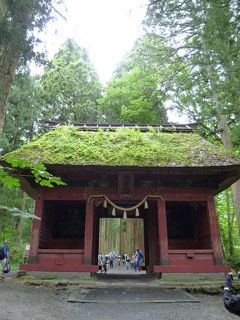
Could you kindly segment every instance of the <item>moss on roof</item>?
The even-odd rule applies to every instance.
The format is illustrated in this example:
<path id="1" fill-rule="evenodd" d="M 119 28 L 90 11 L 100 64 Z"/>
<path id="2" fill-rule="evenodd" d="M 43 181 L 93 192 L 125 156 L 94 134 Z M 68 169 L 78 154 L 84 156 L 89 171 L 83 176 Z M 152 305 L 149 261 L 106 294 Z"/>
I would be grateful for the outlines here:
<path id="1" fill-rule="evenodd" d="M 44 164 L 81 165 L 117 166 L 158 167 L 183 167 L 222 166 L 240 164 L 240 159 L 221 148 L 214 145 L 205 140 L 198 135 L 193 133 L 163 132 L 155 129 L 151 129 L 147 132 L 142 132 L 138 129 L 126 128 L 119 128 L 114 131 L 81 131 L 75 127 L 71 126 L 62 126 L 55 128 L 38 139 L 10 153 L 13 156 L 35 162 L 40 162 Z"/>

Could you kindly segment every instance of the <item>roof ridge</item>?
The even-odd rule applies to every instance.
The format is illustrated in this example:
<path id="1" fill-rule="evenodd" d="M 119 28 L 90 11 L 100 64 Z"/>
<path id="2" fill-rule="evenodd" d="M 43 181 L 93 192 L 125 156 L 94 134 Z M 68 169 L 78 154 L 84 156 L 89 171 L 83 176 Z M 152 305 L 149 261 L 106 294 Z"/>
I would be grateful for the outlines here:
<path id="1" fill-rule="evenodd" d="M 134 124 L 128 123 L 124 124 L 114 123 L 109 124 L 101 123 L 75 123 L 70 125 L 73 126 L 81 130 L 88 131 L 95 131 L 100 129 L 105 130 L 109 130 L 113 131 L 119 128 L 129 128 L 138 129 L 143 132 L 147 131 L 151 128 L 159 129 L 161 131 L 188 132 L 192 132 L 193 128 L 197 126 L 197 123 L 177 124 L 179 123 L 158 124 L 160 125 L 154 124 Z M 56 121 L 46 121 L 44 122 L 48 124 L 49 128 L 49 129 L 66 124 L 62 124 Z"/>

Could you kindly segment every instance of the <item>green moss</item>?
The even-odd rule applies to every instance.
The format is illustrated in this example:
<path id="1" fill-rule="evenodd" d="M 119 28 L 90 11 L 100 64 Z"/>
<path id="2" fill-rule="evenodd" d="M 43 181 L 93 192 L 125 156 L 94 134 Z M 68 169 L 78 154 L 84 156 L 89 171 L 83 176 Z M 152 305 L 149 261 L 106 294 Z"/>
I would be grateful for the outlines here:
<path id="1" fill-rule="evenodd" d="M 46 164 L 87 165 L 130 166 L 146 166 L 157 167 L 167 166 L 171 167 L 184 166 L 210 166 L 240 164 L 240 160 L 235 156 L 226 152 L 223 148 L 216 147 L 200 137 L 199 135 L 191 133 L 163 132 L 151 129 L 147 132 L 142 132 L 138 129 L 126 128 L 119 128 L 115 131 L 80 131 L 76 127 L 68 126 L 62 126 L 54 129 L 37 140 L 25 145 L 21 148 L 14 151 L 11 155 L 34 162 L 40 162 Z"/>

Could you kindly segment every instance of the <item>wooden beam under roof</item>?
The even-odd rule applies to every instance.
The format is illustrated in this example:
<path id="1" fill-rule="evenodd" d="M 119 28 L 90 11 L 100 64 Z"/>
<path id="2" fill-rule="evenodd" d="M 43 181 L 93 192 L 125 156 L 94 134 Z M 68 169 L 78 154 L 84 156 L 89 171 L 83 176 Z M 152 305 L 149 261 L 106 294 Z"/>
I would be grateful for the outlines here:
<path id="1" fill-rule="evenodd" d="M 96 131 L 100 129 L 105 130 L 109 130 L 113 131 L 119 128 L 134 128 L 138 129 L 143 132 L 148 131 L 152 128 L 157 129 L 161 131 L 185 132 L 192 132 L 194 127 L 195 128 L 198 124 L 197 123 L 181 124 L 170 123 L 166 124 L 161 124 L 157 125 L 155 124 L 151 125 L 143 124 L 136 125 L 138 124 L 128 124 L 130 123 L 122 124 L 118 124 L 114 123 L 110 124 L 85 123 L 73 123 L 75 124 L 71 124 L 76 127 L 80 130 L 87 131 Z M 45 122 L 48 126 L 51 129 L 57 126 L 64 125 L 63 123 L 60 123 L 56 121 L 46 120 Z"/>

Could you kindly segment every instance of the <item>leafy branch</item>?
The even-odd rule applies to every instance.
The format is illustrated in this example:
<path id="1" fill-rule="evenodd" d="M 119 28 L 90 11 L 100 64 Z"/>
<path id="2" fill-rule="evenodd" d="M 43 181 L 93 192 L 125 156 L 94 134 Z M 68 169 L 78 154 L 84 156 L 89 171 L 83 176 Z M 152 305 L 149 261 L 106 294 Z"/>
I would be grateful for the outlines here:
<path id="1" fill-rule="evenodd" d="M 40 218 L 35 215 L 25 211 L 21 211 L 21 210 L 15 207 L 11 207 L 11 208 L 6 206 L 0 205 L 0 210 L 4 210 L 7 211 L 13 215 L 11 216 L 19 216 L 23 218 L 32 219 L 36 219 L 40 220 L 42 218 Z"/>
<path id="2" fill-rule="evenodd" d="M 6 156 L 5 160 L 11 167 L 0 167 L 0 182 L 1 182 L 9 186 L 19 187 L 20 185 L 19 181 L 18 176 L 21 176 L 21 173 L 15 171 L 14 169 L 26 169 L 30 170 L 34 178 L 36 183 L 44 187 L 54 187 L 54 185 L 65 185 L 65 184 L 60 177 L 53 176 L 51 173 L 49 173 L 44 165 L 40 163 L 33 163 L 27 160 L 11 156 Z"/>

